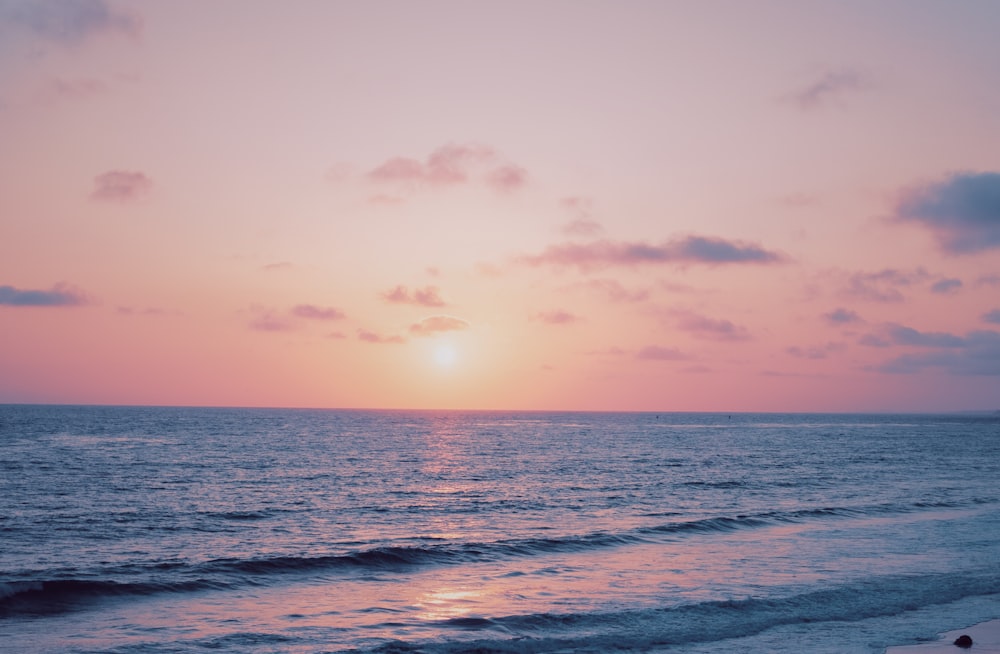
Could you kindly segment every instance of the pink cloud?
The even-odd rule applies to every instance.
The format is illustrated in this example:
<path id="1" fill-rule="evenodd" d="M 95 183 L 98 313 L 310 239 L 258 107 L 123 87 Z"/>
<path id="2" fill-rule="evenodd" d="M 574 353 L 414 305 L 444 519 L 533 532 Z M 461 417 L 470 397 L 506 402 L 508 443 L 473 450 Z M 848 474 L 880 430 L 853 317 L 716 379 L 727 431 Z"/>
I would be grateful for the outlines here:
<path id="1" fill-rule="evenodd" d="M 470 324 L 464 320 L 450 316 L 442 315 L 437 315 L 426 318 L 410 326 L 409 331 L 416 336 L 429 336 L 435 333 L 466 330 Z"/>
<path id="2" fill-rule="evenodd" d="M 317 320 L 337 320 L 342 319 L 346 316 L 342 311 L 333 307 L 320 307 L 309 304 L 301 304 L 294 307 L 291 311 L 292 315 L 302 318 Z"/>
<path id="3" fill-rule="evenodd" d="M 530 265 L 576 266 L 582 270 L 590 270 L 616 266 L 633 266 L 645 264 L 700 264 L 717 265 L 738 263 L 765 264 L 784 262 L 787 257 L 753 244 L 712 237 L 688 236 L 675 238 L 656 246 L 643 242 L 624 242 L 601 240 L 585 244 L 567 243 L 551 246 L 540 254 L 521 257 L 521 261 Z"/>
<path id="4" fill-rule="evenodd" d="M 813 110 L 836 104 L 841 104 L 847 96 L 870 88 L 871 84 L 869 80 L 858 71 L 844 68 L 839 70 L 827 70 L 816 79 L 790 95 L 788 99 L 802 110 Z"/>
<path id="5" fill-rule="evenodd" d="M 663 347 L 655 345 L 650 345 L 644 347 L 637 352 L 636 358 L 643 360 L 672 361 L 679 361 L 688 360 L 692 357 L 673 347 Z"/>
<path id="6" fill-rule="evenodd" d="M 634 291 L 626 289 L 620 282 L 612 279 L 594 279 L 586 282 L 584 286 L 593 291 L 601 293 L 610 300 L 614 302 L 626 302 L 633 303 L 646 301 L 649 297 L 649 291 L 645 290 L 640 290 Z"/>
<path id="7" fill-rule="evenodd" d="M 370 343 L 379 344 L 397 344 L 406 343 L 405 339 L 398 335 L 388 336 L 384 336 L 374 332 L 362 329 L 358 329 L 357 334 L 359 340 Z"/>
<path id="8" fill-rule="evenodd" d="M 527 182 L 527 174 L 525 170 L 519 166 L 509 165 L 505 165 L 494 169 L 487 175 L 486 180 L 489 185 L 495 189 L 502 192 L 510 192 L 518 189 L 524 186 Z"/>
<path id="9" fill-rule="evenodd" d="M 437 286 L 427 286 L 422 289 L 414 289 L 412 294 L 407 287 L 403 285 L 399 285 L 389 291 L 382 293 L 381 297 L 390 303 L 407 304 L 430 307 L 439 307 L 447 305 L 440 296 Z"/>
<path id="10" fill-rule="evenodd" d="M 285 332 L 294 330 L 294 325 L 288 319 L 269 311 L 257 309 L 258 314 L 249 324 L 250 328 L 257 331 L 274 332 Z"/>
<path id="11" fill-rule="evenodd" d="M 786 348 L 786 353 L 793 357 L 813 360 L 824 359 L 831 353 L 842 351 L 847 347 L 842 343 L 829 342 L 823 345 L 806 347 L 805 348 L 794 346 Z"/>
<path id="12" fill-rule="evenodd" d="M 677 327 L 682 330 L 686 331 L 699 338 L 722 341 L 742 341 L 749 340 L 751 336 L 746 328 L 725 319 L 714 319 L 690 311 L 671 311 L 670 314 L 675 318 Z"/>
<path id="13" fill-rule="evenodd" d="M 513 191 L 527 183 L 527 172 L 521 167 L 504 161 L 492 148 L 481 145 L 460 145 L 450 144 L 436 149 L 423 161 L 411 157 L 399 156 L 390 158 L 368 172 L 367 177 L 370 181 L 379 184 L 389 184 L 406 187 L 427 186 L 443 187 L 468 183 L 474 175 L 483 175 L 483 182 L 499 191 Z"/>
<path id="14" fill-rule="evenodd" d="M 548 324 L 559 325 L 566 325 L 581 321 L 582 318 L 564 310 L 553 310 L 541 312 L 536 315 L 537 319 Z"/>
<path id="15" fill-rule="evenodd" d="M 94 177 L 95 187 L 90 196 L 94 200 L 124 202 L 137 199 L 148 193 L 152 187 L 152 180 L 142 172 L 122 171 L 109 171 Z"/>
<path id="16" fill-rule="evenodd" d="M 266 264 L 260 268 L 262 270 L 272 272 L 277 271 L 288 270 L 294 268 L 294 264 L 290 262 L 284 261 Z"/>

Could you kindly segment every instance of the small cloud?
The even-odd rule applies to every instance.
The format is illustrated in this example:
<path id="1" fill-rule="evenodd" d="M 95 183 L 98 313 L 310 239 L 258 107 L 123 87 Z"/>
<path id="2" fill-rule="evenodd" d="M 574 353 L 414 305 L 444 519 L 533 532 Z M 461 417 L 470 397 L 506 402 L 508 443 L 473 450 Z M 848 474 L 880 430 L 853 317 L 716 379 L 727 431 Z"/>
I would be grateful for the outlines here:
<path id="1" fill-rule="evenodd" d="M 949 278 L 947 279 L 942 279 L 934 283 L 931 287 L 931 292 L 938 294 L 949 294 L 955 292 L 964 285 L 960 279 Z"/>
<path id="2" fill-rule="evenodd" d="M 572 237 L 595 237 L 601 235 L 604 231 L 603 226 L 596 221 L 586 218 L 577 218 L 563 226 L 562 231 L 565 234 Z"/>
<path id="3" fill-rule="evenodd" d="M 365 342 L 377 344 L 401 344 L 406 342 L 404 338 L 398 335 L 388 336 L 384 336 L 374 332 L 362 329 L 358 329 L 357 332 L 358 339 Z"/>
<path id="4" fill-rule="evenodd" d="M 628 351 L 616 346 L 615 346 L 601 350 L 596 350 L 587 352 L 588 355 L 601 356 L 613 356 L 617 357 L 626 355 Z"/>
<path id="5" fill-rule="evenodd" d="M 634 291 L 626 289 L 622 284 L 615 280 L 611 279 L 593 279 L 584 283 L 585 287 L 591 290 L 602 294 L 613 302 L 622 302 L 633 303 L 646 301 L 649 297 L 649 292 L 646 290 L 638 290 Z"/>
<path id="6" fill-rule="evenodd" d="M 84 100 L 106 94 L 110 89 L 107 83 L 101 80 L 92 78 L 71 79 L 51 78 L 38 90 L 37 99 L 41 102 L 52 102 L 62 100 Z"/>
<path id="7" fill-rule="evenodd" d="M 965 341 L 960 337 L 948 333 L 938 332 L 921 332 L 912 328 L 896 324 L 890 324 L 885 327 L 889 337 L 895 344 L 900 345 L 935 348 L 946 348 L 963 347 Z"/>
<path id="8" fill-rule="evenodd" d="M 636 354 L 636 358 L 641 360 L 664 361 L 681 361 L 688 360 L 692 357 L 673 347 L 665 347 L 654 345 L 649 345 L 640 349 Z"/>
<path id="9" fill-rule="evenodd" d="M 829 342 L 825 345 L 802 348 L 795 346 L 786 348 L 786 353 L 793 357 L 813 360 L 824 359 L 830 354 L 836 352 L 842 351 L 847 347 L 842 343 Z"/>
<path id="10" fill-rule="evenodd" d="M 297 317 L 314 320 L 339 320 L 345 318 L 345 314 L 340 310 L 333 307 L 320 307 L 309 304 L 300 304 L 292 308 L 291 313 Z"/>
<path id="11" fill-rule="evenodd" d="M 94 200 L 124 202 L 134 200 L 148 193 L 152 186 L 152 180 L 141 172 L 121 171 L 108 171 L 94 178 L 95 187 L 90 196 Z"/>
<path id="12" fill-rule="evenodd" d="M 81 306 L 89 303 L 88 297 L 80 290 L 68 284 L 60 283 L 47 290 L 20 289 L 7 285 L 0 286 L 0 306 L 27 307 L 54 307 Z"/>
<path id="13" fill-rule="evenodd" d="M 118 314 L 128 316 L 161 316 L 168 315 L 168 312 L 162 309 L 149 307 L 143 308 L 138 308 L 127 306 L 119 306 L 116 310 Z"/>
<path id="14" fill-rule="evenodd" d="M 505 192 L 512 192 L 524 186 L 527 182 L 527 173 L 523 167 L 512 165 L 505 165 L 496 168 L 487 174 L 486 179 L 487 184 L 498 191 Z"/>
<path id="15" fill-rule="evenodd" d="M 249 324 L 250 328 L 257 331 L 274 332 L 287 332 L 294 330 L 294 324 L 286 318 L 271 311 L 259 309 L 253 309 L 257 314 Z"/>
<path id="16" fill-rule="evenodd" d="M 984 274 L 977 278 L 975 283 L 977 287 L 984 286 L 1000 286 L 1000 275 L 994 274 Z"/>
<path id="17" fill-rule="evenodd" d="M 261 267 L 261 270 L 269 272 L 273 272 L 289 270 L 295 267 L 291 262 L 284 261 L 280 261 L 282 262 L 277 262 L 266 264 Z"/>
<path id="18" fill-rule="evenodd" d="M 645 264 L 700 264 L 717 265 L 738 263 L 767 264 L 786 261 L 785 256 L 764 249 L 757 245 L 711 237 L 686 236 L 657 245 L 640 242 L 622 242 L 602 240 L 585 244 L 567 243 L 551 246 L 540 254 L 521 257 L 521 261 L 533 266 L 547 265 L 564 266 L 575 266 L 583 270 L 601 269 L 611 266 L 633 266 Z"/>
<path id="19" fill-rule="evenodd" d="M 426 286 L 422 289 L 414 289 L 412 293 L 406 286 L 399 285 L 394 288 L 381 294 L 381 297 L 387 302 L 399 304 L 409 304 L 428 307 L 441 307 L 446 305 L 439 293 L 439 289 L 435 286 Z"/>
<path id="20" fill-rule="evenodd" d="M 892 303 L 904 301 L 905 297 L 899 288 L 908 288 L 927 280 L 930 276 L 925 270 L 919 269 L 909 272 L 892 269 L 884 269 L 877 272 L 856 272 L 849 275 L 846 281 L 846 286 L 841 290 L 841 295 L 855 299 L 881 303 Z"/>
<path id="21" fill-rule="evenodd" d="M 894 219 L 899 222 L 912 222 L 920 224 L 929 229 L 937 241 L 939 248 L 947 254 L 958 255 L 976 253 L 1000 247 L 1000 172 L 960 172 L 954 173 L 939 181 L 913 187 L 903 192 L 895 208 Z"/>
<path id="22" fill-rule="evenodd" d="M 539 320 L 548 324 L 559 325 L 565 325 L 581 321 L 580 317 L 563 310 L 553 310 L 538 313 L 535 317 Z"/>
<path id="23" fill-rule="evenodd" d="M 342 332 L 337 331 L 331 332 L 325 335 L 326 338 L 333 339 L 345 339 L 347 335 Z"/>
<path id="24" fill-rule="evenodd" d="M 691 312 L 683 311 L 673 311 L 669 313 L 676 318 L 677 328 L 692 333 L 695 337 L 721 341 L 743 341 L 748 340 L 752 337 L 745 327 L 735 324 L 728 320 L 722 319 L 714 319 Z"/>
<path id="25" fill-rule="evenodd" d="M 1000 324 L 1000 308 L 988 312 L 982 315 L 981 317 L 984 322 L 995 324 Z"/>
<path id="26" fill-rule="evenodd" d="M 823 318 L 833 324 L 849 324 L 863 322 L 858 314 L 854 311 L 843 308 L 838 308 L 828 313 L 823 314 Z"/>
<path id="27" fill-rule="evenodd" d="M 416 336 L 429 336 L 436 333 L 452 331 L 459 331 L 467 329 L 470 325 L 467 321 L 450 316 L 442 315 L 427 317 L 417 323 L 411 325 L 409 329 L 410 333 Z"/>
<path id="28" fill-rule="evenodd" d="M 806 111 L 815 110 L 829 106 L 842 104 L 845 97 L 866 89 L 870 86 L 869 81 L 857 71 L 849 69 L 825 70 L 820 76 L 787 97 L 787 99 L 800 109 Z"/>
<path id="29" fill-rule="evenodd" d="M 884 348 L 889 347 L 893 344 L 886 338 L 875 334 L 865 334 L 858 340 L 858 344 L 869 347 Z"/>
<path id="30" fill-rule="evenodd" d="M 528 176 L 525 168 L 504 161 L 496 151 L 485 145 L 459 145 L 451 144 L 436 149 L 424 160 L 403 156 L 391 157 L 368 172 L 366 178 L 375 184 L 400 186 L 410 189 L 421 186 L 440 187 L 466 184 L 475 176 L 491 187 L 499 191 L 508 192 L 516 190 L 527 183 Z M 394 201 L 401 200 L 396 196 L 388 196 Z"/>
<path id="31" fill-rule="evenodd" d="M 64 46 L 77 46 L 92 38 L 105 35 L 122 35 L 136 38 L 141 31 L 141 21 L 133 15 L 113 8 L 103 0 L 15 0 L 0 7 L 0 20 L 6 20 L 26 32 L 38 38 Z"/>
<path id="32" fill-rule="evenodd" d="M 968 333 L 965 337 L 952 336 L 960 340 L 961 344 L 925 352 L 904 354 L 877 366 L 869 367 L 872 371 L 895 374 L 914 374 L 929 369 L 938 369 L 955 375 L 970 376 L 1000 376 L 1000 333 L 992 331 L 976 331 Z"/>

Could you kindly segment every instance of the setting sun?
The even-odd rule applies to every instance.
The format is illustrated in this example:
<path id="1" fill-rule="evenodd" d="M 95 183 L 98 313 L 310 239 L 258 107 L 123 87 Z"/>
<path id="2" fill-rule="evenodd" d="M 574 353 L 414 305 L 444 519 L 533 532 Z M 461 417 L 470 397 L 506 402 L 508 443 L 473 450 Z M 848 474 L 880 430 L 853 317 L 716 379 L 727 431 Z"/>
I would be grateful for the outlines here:
<path id="1" fill-rule="evenodd" d="M 439 367 L 446 368 L 452 367 L 457 361 L 458 357 L 458 353 L 454 346 L 447 343 L 441 343 L 436 346 L 433 353 L 434 361 Z"/>

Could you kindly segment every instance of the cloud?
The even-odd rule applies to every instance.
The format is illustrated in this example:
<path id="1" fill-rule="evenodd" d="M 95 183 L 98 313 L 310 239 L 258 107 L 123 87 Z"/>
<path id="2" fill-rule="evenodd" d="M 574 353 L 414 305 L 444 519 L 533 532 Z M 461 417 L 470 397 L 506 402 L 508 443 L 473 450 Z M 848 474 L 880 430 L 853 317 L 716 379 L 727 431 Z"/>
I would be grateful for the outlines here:
<path id="1" fill-rule="evenodd" d="M 912 187 L 902 193 L 895 210 L 894 218 L 901 222 L 914 222 L 930 229 L 942 251 L 954 255 L 969 254 L 1000 247 L 1000 172 L 958 172 L 950 175 L 940 181 Z"/>
<path id="2" fill-rule="evenodd" d="M 90 196 L 94 200 L 124 202 L 136 199 L 148 193 L 152 186 L 152 180 L 141 172 L 121 171 L 108 171 L 94 178 L 95 187 Z"/>
<path id="3" fill-rule="evenodd" d="M 849 275 L 846 282 L 846 287 L 841 291 L 842 295 L 857 299 L 881 303 L 891 303 L 904 301 L 905 297 L 899 289 L 910 287 L 927 280 L 930 276 L 925 270 L 919 268 L 911 272 L 901 271 L 894 269 L 885 269 L 875 272 L 856 272 Z"/>
<path id="4" fill-rule="evenodd" d="M 573 237 L 598 237 L 604 232 L 603 226 L 592 218 L 592 200 L 586 197 L 576 196 L 561 198 L 560 203 L 561 207 L 571 213 L 575 218 L 562 227 L 563 234 Z"/>
<path id="5" fill-rule="evenodd" d="M 790 95 L 787 99 L 803 110 L 813 110 L 840 103 L 845 96 L 865 89 L 870 86 L 868 80 L 857 71 L 848 69 L 827 70 L 819 77 Z"/>
<path id="6" fill-rule="evenodd" d="M 794 357 L 814 360 L 825 359 L 831 353 L 842 351 L 847 347 L 843 343 L 829 342 L 824 345 L 802 348 L 795 346 L 786 348 L 786 353 Z"/>
<path id="7" fill-rule="evenodd" d="M 409 304 L 428 307 L 441 307 L 446 305 L 439 293 L 439 289 L 435 286 L 426 286 L 422 289 L 414 289 L 412 294 L 407 287 L 402 285 L 397 285 L 396 287 L 381 294 L 381 297 L 388 302 L 400 304 Z"/>
<path id="8" fill-rule="evenodd" d="M 439 187 L 467 184 L 475 177 L 480 177 L 485 184 L 501 192 L 515 191 L 527 183 L 528 175 L 524 168 L 505 161 L 494 149 L 483 145 L 459 145 L 451 144 L 436 149 L 424 160 L 403 156 L 391 157 L 368 172 L 366 178 L 376 184 L 400 186 L 410 188 L 422 186 Z M 400 199 L 395 196 L 389 196 L 396 202 Z"/>
<path id="9" fill-rule="evenodd" d="M 249 328 L 257 331 L 274 332 L 285 332 L 294 330 L 295 327 L 293 323 L 285 317 L 268 310 L 258 309 L 253 309 L 258 315 L 249 322 Z"/>
<path id="10" fill-rule="evenodd" d="M 345 318 L 345 314 L 340 310 L 333 307 L 320 307 L 309 304 L 300 304 L 292 308 L 291 314 L 297 317 L 314 320 L 339 320 Z"/>
<path id="11" fill-rule="evenodd" d="M 928 352 L 905 354 L 868 369 L 873 371 L 895 374 L 913 374 L 929 369 L 940 369 L 955 375 L 1000 376 L 1000 333 L 992 331 L 976 331 L 968 333 L 965 337 L 952 336 L 961 341 L 960 345 Z"/>
<path id="12" fill-rule="evenodd" d="M 964 285 L 960 279 L 950 278 L 946 278 L 935 282 L 931 287 L 931 292 L 938 294 L 949 294 L 954 292 L 961 288 Z"/>
<path id="13" fill-rule="evenodd" d="M 670 315 L 675 316 L 677 328 L 691 333 L 698 338 L 723 341 L 744 341 L 752 337 L 745 327 L 737 325 L 728 320 L 710 318 L 696 313 L 685 311 L 671 311 Z"/>
<path id="14" fill-rule="evenodd" d="M 960 337 L 948 333 L 938 332 L 921 332 L 915 329 L 897 324 L 888 324 L 887 329 L 888 335 L 895 344 L 911 346 L 939 348 L 964 347 L 964 340 Z"/>
<path id="15" fill-rule="evenodd" d="M 133 37 L 138 36 L 141 30 L 141 22 L 137 17 L 113 8 L 103 0 L 16 0 L 0 6 L 0 16 L 22 30 L 38 38 L 64 46 L 76 46 L 94 37 L 115 34 Z"/>
<path id="16" fill-rule="evenodd" d="M 506 192 L 514 191 L 524 186 L 527 182 L 527 173 L 525 169 L 519 166 L 511 165 L 504 165 L 496 168 L 487 174 L 486 179 L 486 183 L 497 191 Z"/>
<path id="17" fill-rule="evenodd" d="M 649 291 L 645 290 L 630 291 L 617 281 L 612 279 L 594 279 L 588 281 L 583 284 L 586 288 L 605 295 L 608 299 L 614 302 L 628 302 L 630 303 L 646 301 L 649 297 Z"/>
<path id="18" fill-rule="evenodd" d="M 537 319 L 548 324 L 559 325 L 566 325 L 581 321 L 582 318 L 564 310 L 543 311 L 535 315 Z"/>
<path id="19" fill-rule="evenodd" d="M 849 324 L 862 322 L 860 316 L 854 311 L 843 308 L 838 308 L 828 313 L 822 315 L 829 322 L 835 324 Z"/>
<path id="20" fill-rule="evenodd" d="M 38 307 L 81 306 L 89 303 L 88 296 L 78 289 L 65 283 L 60 283 L 47 290 L 21 289 L 6 285 L 0 286 L 0 306 L 27 307 Z"/>
<path id="21" fill-rule="evenodd" d="M 988 312 L 982 315 L 981 317 L 984 322 L 995 324 L 1000 324 L 1000 308 Z"/>
<path id="22" fill-rule="evenodd" d="M 467 329 L 470 325 L 467 321 L 450 316 L 442 315 L 427 317 L 417 323 L 411 325 L 409 329 L 410 333 L 416 336 L 429 336 L 436 333 L 452 331 L 459 331 Z"/>
<path id="23" fill-rule="evenodd" d="M 984 274 L 977 278 L 976 282 L 976 286 L 1000 286 L 1000 275 L 994 274 Z"/>
<path id="24" fill-rule="evenodd" d="M 358 329 L 357 332 L 358 339 L 365 342 L 377 344 L 397 344 L 406 343 L 405 339 L 398 335 L 388 336 L 384 336 L 374 332 L 362 329 Z"/>
<path id="25" fill-rule="evenodd" d="M 666 361 L 679 361 L 690 360 L 691 357 L 676 348 L 670 347 L 663 347 L 655 345 L 649 345 L 642 348 L 637 352 L 636 357 L 641 360 Z"/>
<path id="26" fill-rule="evenodd" d="M 600 240 L 585 244 L 567 243 L 551 246 L 540 254 L 521 257 L 521 261 L 533 266 L 549 265 L 562 266 L 576 266 L 582 270 L 598 269 L 613 266 L 632 266 L 644 264 L 692 264 L 697 263 L 715 265 L 738 263 L 767 264 L 785 261 L 784 256 L 753 244 L 710 237 L 687 236 L 672 239 L 659 245 L 654 245 L 643 242 L 620 242 L 608 240 Z"/>
<path id="27" fill-rule="evenodd" d="M 290 262 L 284 261 L 280 261 L 282 262 L 277 262 L 266 264 L 261 267 L 261 270 L 269 272 L 288 270 L 294 268 L 294 264 Z"/>

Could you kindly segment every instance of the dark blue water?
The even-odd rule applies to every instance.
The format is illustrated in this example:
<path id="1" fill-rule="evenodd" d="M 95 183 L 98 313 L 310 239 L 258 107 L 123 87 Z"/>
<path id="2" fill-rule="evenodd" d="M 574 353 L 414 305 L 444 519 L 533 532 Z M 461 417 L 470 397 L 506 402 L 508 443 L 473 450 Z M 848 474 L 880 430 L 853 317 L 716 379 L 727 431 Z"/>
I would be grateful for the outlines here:
<path id="1" fill-rule="evenodd" d="M 415 412 L 0 406 L 0 642 L 14 652 L 167 652 L 502 651 L 873 652 L 1000 615 L 1000 420 L 995 416 Z"/>

